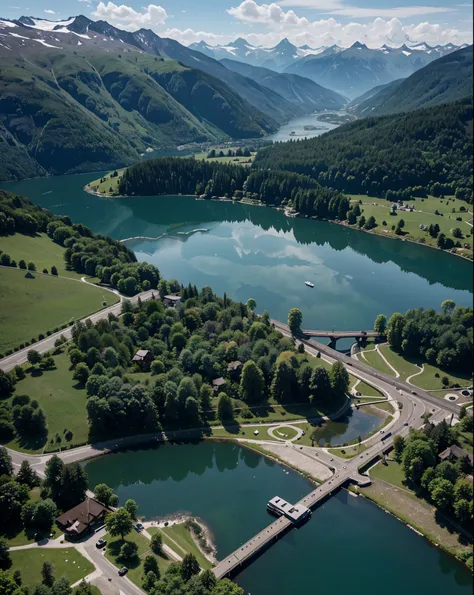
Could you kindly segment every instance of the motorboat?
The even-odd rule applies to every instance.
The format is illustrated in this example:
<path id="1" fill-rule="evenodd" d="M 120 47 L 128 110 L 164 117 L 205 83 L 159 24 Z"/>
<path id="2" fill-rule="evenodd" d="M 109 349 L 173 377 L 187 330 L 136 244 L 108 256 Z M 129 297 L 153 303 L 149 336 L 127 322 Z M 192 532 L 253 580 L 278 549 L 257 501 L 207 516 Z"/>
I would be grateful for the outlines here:
<path id="1" fill-rule="evenodd" d="M 305 285 L 311 288 L 314 288 L 314 284 L 312 282 L 308 281 L 307 282 L 306 280 Z"/>

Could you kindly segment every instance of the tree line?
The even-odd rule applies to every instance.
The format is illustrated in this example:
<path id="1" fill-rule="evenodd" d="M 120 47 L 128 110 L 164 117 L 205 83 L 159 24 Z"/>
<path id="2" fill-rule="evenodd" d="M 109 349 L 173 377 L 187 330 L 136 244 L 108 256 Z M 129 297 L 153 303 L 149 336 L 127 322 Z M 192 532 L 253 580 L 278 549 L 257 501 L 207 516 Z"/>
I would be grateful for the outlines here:
<path id="1" fill-rule="evenodd" d="M 33 236 L 40 233 L 45 233 L 57 244 L 65 248 L 64 257 L 67 268 L 78 273 L 99 278 L 102 283 L 118 288 L 121 293 L 132 296 L 139 292 L 158 287 L 159 275 L 157 268 L 153 264 L 137 263 L 135 254 L 122 243 L 105 236 L 93 233 L 90 229 L 81 224 L 73 224 L 69 216 L 58 216 L 47 210 L 36 206 L 27 199 L 8 192 L 0 191 L 0 235 L 11 235 L 17 233 Z M 7 266 L 18 266 L 8 254 L 0 253 L 0 264 Z M 34 272 L 37 268 L 33 262 L 27 264 L 20 260 L 19 267 Z M 52 266 L 51 274 L 58 275 L 57 266 Z M 49 273 L 46 268 L 43 273 Z"/>
<path id="2" fill-rule="evenodd" d="M 395 351 L 409 357 L 416 357 L 447 370 L 468 374 L 472 374 L 473 340 L 473 308 L 457 306 L 453 300 L 445 300 L 441 306 L 443 311 L 439 314 L 433 309 L 425 310 L 421 308 L 408 310 L 406 314 L 394 313 L 388 321 L 387 330 L 387 337 L 390 344 Z"/>
<path id="3" fill-rule="evenodd" d="M 453 517 L 463 526 L 470 530 L 473 517 L 473 487 L 472 478 L 468 477 L 472 474 L 472 465 L 467 455 L 457 457 L 440 458 L 440 454 L 448 448 L 458 443 L 460 433 L 465 432 L 472 435 L 473 427 L 473 418 L 462 408 L 459 426 L 449 427 L 445 420 L 436 425 L 432 424 L 427 419 L 424 428 L 418 430 L 410 429 L 409 437 L 405 438 L 399 435 L 394 437 L 394 450 L 395 460 L 402 465 L 406 482 L 418 492 L 433 503 L 435 507 L 445 514 Z M 473 561 L 470 554 L 467 562 L 471 569 Z"/>
<path id="4" fill-rule="evenodd" d="M 318 218 L 345 219 L 349 206 L 349 200 L 334 189 L 324 188 L 310 176 L 281 171 L 272 171 L 260 169 L 250 170 L 237 165 L 176 158 L 161 158 L 140 163 L 126 169 L 119 184 L 119 193 L 125 195 L 191 194 L 209 198 L 227 197 L 236 200 L 249 199 L 258 201 L 271 206 L 289 206 L 306 215 Z"/>
<path id="5" fill-rule="evenodd" d="M 329 186 L 348 193 L 366 194 L 379 197 L 395 198 L 394 191 L 405 199 L 416 197 L 454 195 L 464 200 L 472 200 L 472 108 L 470 100 L 389 116 L 364 118 L 312 139 L 277 143 L 258 152 L 252 167 L 262 169 L 286 170 L 311 176 L 324 186 Z"/>

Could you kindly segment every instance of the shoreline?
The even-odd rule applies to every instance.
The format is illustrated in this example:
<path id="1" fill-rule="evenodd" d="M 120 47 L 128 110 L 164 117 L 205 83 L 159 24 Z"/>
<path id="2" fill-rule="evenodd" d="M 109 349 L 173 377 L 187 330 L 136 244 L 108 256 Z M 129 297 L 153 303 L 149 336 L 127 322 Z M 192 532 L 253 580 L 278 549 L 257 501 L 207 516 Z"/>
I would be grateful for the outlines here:
<path id="1" fill-rule="evenodd" d="M 396 241 L 407 242 L 449 254 L 472 263 L 474 259 L 474 252 L 472 258 L 458 253 L 444 250 L 434 246 L 411 239 L 385 234 L 377 233 L 373 230 L 368 230 L 349 225 L 347 222 L 338 220 L 316 219 L 318 221 L 323 221 L 331 224 L 335 224 L 345 228 L 366 233 L 378 237 Z M 219 197 L 207 200 L 217 202 L 226 202 L 254 206 L 271 208 L 277 211 L 283 212 L 288 218 L 303 219 L 307 217 L 297 217 L 289 211 L 273 205 L 267 205 L 263 203 L 252 200 L 247 201 L 244 199 L 239 201 L 235 201 L 227 197 Z M 132 199 L 137 197 L 130 195 L 105 195 L 90 189 L 88 184 L 83 187 L 84 191 L 91 195 L 105 199 Z M 194 194 L 178 194 L 178 196 L 191 197 L 197 200 L 206 200 Z M 155 196 L 170 196 L 163 193 L 163 195 L 152 195 Z M 312 220 L 309 216 L 308 220 Z"/>

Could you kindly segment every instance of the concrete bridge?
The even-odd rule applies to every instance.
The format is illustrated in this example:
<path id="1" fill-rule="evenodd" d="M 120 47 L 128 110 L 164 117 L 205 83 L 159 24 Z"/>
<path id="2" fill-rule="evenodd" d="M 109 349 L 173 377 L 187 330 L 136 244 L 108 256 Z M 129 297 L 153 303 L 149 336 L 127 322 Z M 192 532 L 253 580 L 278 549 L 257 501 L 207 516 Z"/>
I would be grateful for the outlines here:
<path id="1" fill-rule="evenodd" d="M 343 331 L 311 330 L 305 329 L 301 331 L 305 338 L 326 338 L 330 339 L 330 345 L 334 348 L 338 339 L 345 339 L 347 338 L 356 340 L 362 342 L 370 338 L 378 340 L 384 340 L 386 335 L 373 331 Z"/>
<path id="2" fill-rule="evenodd" d="M 216 565 L 212 570 L 218 580 L 227 576 L 231 576 L 239 571 L 256 557 L 260 555 L 295 525 L 285 517 L 280 517 Z M 353 482 L 360 486 L 370 485 L 370 479 L 347 467 L 319 486 L 296 504 L 313 509 L 324 500 L 329 497 L 346 483 Z"/>

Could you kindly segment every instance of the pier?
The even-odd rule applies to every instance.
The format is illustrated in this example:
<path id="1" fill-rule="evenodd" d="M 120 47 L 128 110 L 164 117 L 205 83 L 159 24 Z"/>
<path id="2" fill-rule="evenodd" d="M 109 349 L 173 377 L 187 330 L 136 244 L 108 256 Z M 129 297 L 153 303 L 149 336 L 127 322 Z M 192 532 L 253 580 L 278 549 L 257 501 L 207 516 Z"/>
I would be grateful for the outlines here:
<path id="1" fill-rule="evenodd" d="M 234 574 L 263 552 L 296 525 L 296 524 L 287 518 L 282 516 L 253 537 L 215 566 L 212 570 L 218 580 Z M 328 481 L 322 484 L 302 499 L 295 505 L 296 507 L 312 509 L 322 501 L 331 495 L 348 481 L 352 481 L 362 486 L 370 484 L 370 479 L 359 474 L 348 471 L 339 473 Z"/>

